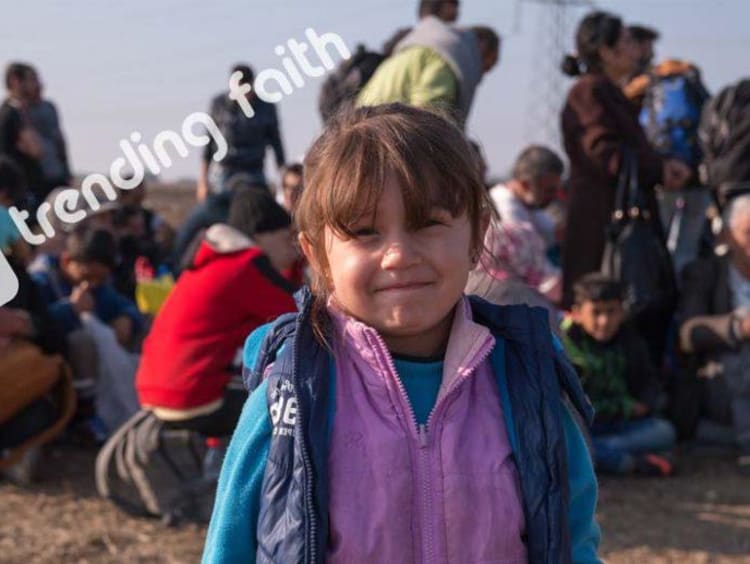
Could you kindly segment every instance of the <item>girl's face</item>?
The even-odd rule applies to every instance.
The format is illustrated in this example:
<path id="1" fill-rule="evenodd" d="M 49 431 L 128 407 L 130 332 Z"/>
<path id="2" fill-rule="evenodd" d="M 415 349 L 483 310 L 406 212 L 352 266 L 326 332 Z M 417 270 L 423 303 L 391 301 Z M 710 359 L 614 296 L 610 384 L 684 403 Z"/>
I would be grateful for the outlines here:
<path id="1" fill-rule="evenodd" d="M 471 254 L 472 228 L 466 213 L 454 218 L 447 211 L 436 208 L 431 215 L 429 224 L 417 229 L 408 227 L 406 213 L 400 187 L 395 177 L 389 174 L 374 214 L 366 214 L 350 229 L 355 235 L 351 238 L 342 237 L 326 226 L 325 239 L 329 290 L 339 306 L 352 316 L 371 326 L 379 332 L 392 352 L 414 356 L 433 356 L 443 353 L 450 331 L 453 310 L 465 287 L 469 271 L 474 266 Z M 301 241 L 307 255 L 312 256 L 305 240 L 302 236 Z"/>

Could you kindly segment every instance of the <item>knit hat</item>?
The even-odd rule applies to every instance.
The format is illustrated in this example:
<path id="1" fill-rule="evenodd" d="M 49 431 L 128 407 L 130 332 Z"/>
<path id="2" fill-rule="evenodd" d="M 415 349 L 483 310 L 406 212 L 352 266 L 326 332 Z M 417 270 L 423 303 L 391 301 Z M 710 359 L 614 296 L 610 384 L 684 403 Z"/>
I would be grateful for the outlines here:
<path id="1" fill-rule="evenodd" d="M 268 189 L 256 187 L 242 187 L 234 192 L 229 211 L 228 224 L 250 237 L 263 233 L 270 232 L 289 227 L 291 223 L 291 217 L 277 202 Z"/>

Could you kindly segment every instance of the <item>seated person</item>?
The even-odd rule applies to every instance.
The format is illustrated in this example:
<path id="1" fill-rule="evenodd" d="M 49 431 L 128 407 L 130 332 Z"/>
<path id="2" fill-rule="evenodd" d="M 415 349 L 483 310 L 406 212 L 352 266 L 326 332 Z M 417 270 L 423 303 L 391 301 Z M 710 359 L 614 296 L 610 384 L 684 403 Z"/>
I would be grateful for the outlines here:
<path id="1" fill-rule="evenodd" d="M 123 205 L 116 210 L 113 223 L 117 243 L 119 260 L 113 274 L 113 284 L 117 291 L 130 299 L 135 300 L 136 288 L 136 264 L 146 264 L 150 270 L 155 272 L 160 263 L 159 251 L 154 240 L 149 238 L 146 229 L 143 212 L 138 208 L 131 205 Z"/>
<path id="2" fill-rule="evenodd" d="M 60 323 L 68 334 L 81 328 L 79 315 L 84 311 L 93 311 L 101 322 L 111 325 L 121 346 L 130 346 L 135 336 L 142 327 L 142 318 L 134 303 L 115 291 L 109 280 L 116 263 L 117 251 L 114 236 L 107 231 L 83 227 L 69 234 L 59 261 L 50 261 L 48 269 L 35 271 L 32 276 L 40 290 L 42 297 L 48 304 L 51 315 Z"/>
<path id="3" fill-rule="evenodd" d="M 145 341 L 136 379 L 136 386 L 142 406 L 153 410 L 157 417 L 175 427 L 191 429 L 205 435 L 218 437 L 230 435 L 238 419 L 247 394 L 243 386 L 232 387 L 233 376 L 240 373 L 240 367 L 233 369 L 233 361 L 238 359 L 245 339 L 254 329 L 284 313 L 296 310 L 292 294 L 295 289 L 280 273 L 290 268 L 298 258 L 290 218 L 268 190 L 246 186 L 235 191 L 227 222 L 211 226 L 157 316 Z"/>
<path id="4" fill-rule="evenodd" d="M 542 249 L 547 277 L 545 281 L 548 287 L 536 288 L 554 302 L 560 302 L 561 290 L 559 284 L 560 270 L 547 256 L 548 250 L 557 248 L 560 237 L 560 226 L 548 211 L 561 187 L 561 178 L 564 171 L 563 162 L 555 152 L 543 146 L 529 146 L 521 152 L 514 165 L 511 179 L 495 186 L 490 190 L 490 195 L 501 219 L 506 225 L 522 223 L 531 227 L 536 237 L 540 238 L 543 243 Z M 557 288 L 549 289 L 557 284 Z"/>
<path id="5" fill-rule="evenodd" d="M 13 255 L 19 263 L 25 263 L 31 259 L 31 252 L 29 247 L 22 238 L 11 217 L 8 209 L 22 200 L 24 196 L 23 185 L 23 173 L 11 160 L 4 156 L 0 156 L 0 250 L 9 255 Z"/>
<path id="6" fill-rule="evenodd" d="M 81 429 L 88 438 L 100 443 L 106 436 L 108 428 L 114 431 L 114 426 L 138 405 L 134 390 L 125 383 L 134 376 L 135 364 L 129 362 L 126 371 L 120 359 L 129 357 L 129 350 L 136 348 L 137 339 L 143 331 L 143 319 L 134 302 L 119 294 L 111 285 L 110 277 L 116 262 L 117 251 L 114 237 L 110 232 L 82 226 L 67 234 L 64 248 L 59 258 L 51 257 L 31 273 L 51 316 L 63 328 L 79 404 L 78 416 L 82 422 Z M 119 386 L 130 393 L 121 393 Z M 106 335 L 110 328 L 113 335 Z M 102 422 L 110 421 L 109 427 Z"/>
<path id="7" fill-rule="evenodd" d="M 598 273 L 592 273 L 581 278 L 574 286 L 575 301 L 571 317 L 563 322 L 562 342 L 566 353 L 577 371 L 596 412 L 592 433 L 595 463 L 601 471 L 620 474 L 635 473 L 666 476 L 673 472 L 671 461 L 661 454 L 672 448 L 675 442 L 675 432 L 671 423 L 658 417 L 655 411 L 659 402 L 658 386 L 646 344 L 640 336 L 623 322 L 625 315 L 623 303 L 624 291 L 621 284 Z"/>
<path id="8" fill-rule="evenodd" d="M 469 294 L 476 294 L 497 305 L 524 304 L 546 308 L 550 316 L 550 326 L 555 330 L 559 323 L 559 313 L 549 296 L 560 298 L 560 278 L 558 272 L 548 270 L 544 252 L 544 242 L 529 223 L 508 223 L 501 221 L 490 224 L 485 239 L 485 250 L 478 265 L 470 274 L 465 291 Z"/>
<path id="9" fill-rule="evenodd" d="M 227 222 L 230 206 L 235 193 L 238 189 L 250 187 L 271 193 L 267 185 L 258 183 L 250 174 L 236 173 L 227 179 L 221 192 L 212 195 L 207 201 L 199 203 L 180 226 L 176 235 L 172 257 L 173 273 L 178 277 L 184 268 L 186 258 L 193 256 L 196 240 L 202 240 L 203 232 L 212 225 Z"/>
<path id="10" fill-rule="evenodd" d="M 119 201 L 121 208 L 134 208 L 138 213 L 126 212 L 120 214 L 129 217 L 128 223 L 133 231 L 138 230 L 138 237 L 141 244 L 146 244 L 153 256 L 149 257 L 155 270 L 161 265 L 169 262 L 173 248 L 175 237 L 175 231 L 161 215 L 144 205 L 147 194 L 147 186 L 145 180 L 138 186 L 130 190 L 124 190 L 119 193 Z M 120 223 L 123 217 L 116 217 L 115 222 Z M 131 215 L 139 215 L 142 219 L 134 219 Z"/>
<path id="11" fill-rule="evenodd" d="M 724 229 L 722 235 L 727 244 L 728 252 L 722 256 L 716 255 L 690 263 L 683 272 L 683 289 L 678 311 L 680 347 L 687 360 L 687 380 L 676 387 L 675 411 L 680 414 L 702 414 L 719 423 L 733 425 L 740 451 L 738 461 L 739 471 L 750 475 L 750 356 L 750 195 L 745 194 L 731 200 L 724 212 Z M 694 427 L 696 421 L 682 421 L 687 428 Z M 692 387 L 693 393 L 683 393 Z"/>
<path id="12" fill-rule="evenodd" d="M 19 291 L 12 300 L 0 308 L 0 358 L 7 360 L 3 353 L 17 340 L 28 341 L 38 346 L 45 355 L 63 354 L 65 350 L 64 338 L 60 329 L 48 315 L 46 305 L 41 299 L 35 286 L 22 265 L 13 256 L 7 256 L 8 260 L 19 282 Z M 33 480 L 39 458 L 40 447 L 44 439 L 42 434 L 47 432 L 47 440 L 52 439 L 48 431 L 63 415 L 57 388 L 54 393 L 46 393 L 38 397 L 20 411 L 14 413 L 0 425 L 0 463 L 6 454 L 14 452 L 14 449 L 25 449 L 18 462 L 2 471 L 5 476 L 21 484 L 28 484 Z M 20 378 L 25 378 L 23 373 L 2 375 Z M 0 404 L 0 415 L 7 414 L 4 407 Z"/>
<path id="13" fill-rule="evenodd" d="M 292 163 L 283 167 L 282 172 L 280 189 L 277 194 L 277 200 L 291 215 L 303 190 L 303 165 L 299 163 Z"/>

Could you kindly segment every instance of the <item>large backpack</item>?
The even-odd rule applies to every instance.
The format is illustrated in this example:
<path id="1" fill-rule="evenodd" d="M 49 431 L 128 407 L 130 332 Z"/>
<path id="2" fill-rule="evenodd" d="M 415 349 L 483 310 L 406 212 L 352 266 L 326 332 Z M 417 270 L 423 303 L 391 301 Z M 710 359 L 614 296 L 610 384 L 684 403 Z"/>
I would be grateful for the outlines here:
<path id="1" fill-rule="evenodd" d="M 326 123 L 332 116 L 346 107 L 354 105 L 356 97 L 375 72 L 385 58 L 382 54 L 368 50 L 364 45 L 358 44 L 354 54 L 348 59 L 343 61 L 339 66 L 325 81 L 322 86 L 318 101 L 319 109 L 323 122 Z"/>
<path id="2" fill-rule="evenodd" d="M 109 438 L 97 455 L 95 473 L 96 486 L 99 494 L 130 514 L 141 517 L 160 517 L 164 522 L 173 524 L 186 520 L 208 524 L 214 499 L 217 476 L 204 473 L 205 437 L 186 430 L 170 429 L 150 411 L 142 410 L 134 415 Z"/>
<path id="3" fill-rule="evenodd" d="M 701 167 L 701 178 L 715 193 L 718 202 L 722 207 L 733 197 L 750 191 L 750 79 L 744 79 L 733 85 L 726 87 L 707 104 L 702 115 L 699 131 L 700 146 L 703 152 L 703 161 Z"/>
<path id="4" fill-rule="evenodd" d="M 697 133 L 703 106 L 710 96 L 701 80 L 699 72 L 694 66 L 682 64 L 672 64 L 668 61 L 657 67 L 649 77 L 649 85 L 646 91 L 639 120 L 649 140 L 660 153 L 668 157 L 678 158 L 694 167 L 698 166 L 701 156 Z"/>

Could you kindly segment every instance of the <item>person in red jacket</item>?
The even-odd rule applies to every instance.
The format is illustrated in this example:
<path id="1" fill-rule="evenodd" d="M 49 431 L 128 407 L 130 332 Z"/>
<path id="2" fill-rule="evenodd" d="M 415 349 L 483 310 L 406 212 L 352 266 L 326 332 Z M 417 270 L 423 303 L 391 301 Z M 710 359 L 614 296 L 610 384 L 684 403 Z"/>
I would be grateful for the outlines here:
<path id="1" fill-rule="evenodd" d="M 161 309 L 143 346 L 143 352 L 136 379 L 136 387 L 141 404 L 171 426 L 193 430 L 208 436 L 222 437 L 232 433 L 247 395 L 242 385 L 234 386 L 235 364 L 245 339 L 255 328 L 284 313 L 296 310 L 292 294 L 295 288 L 281 273 L 289 269 L 298 257 L 289 215 L 264 188 L 247 187 L 237 192 L 230 208 L 228 224 L 216 224 L 208 229 L 191 260 Z"/>

